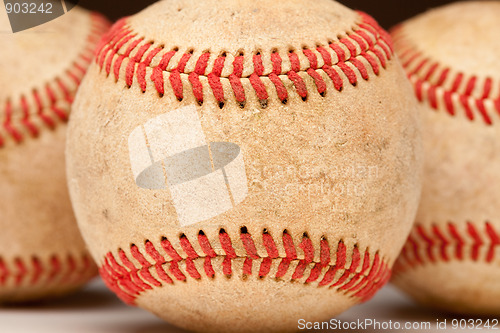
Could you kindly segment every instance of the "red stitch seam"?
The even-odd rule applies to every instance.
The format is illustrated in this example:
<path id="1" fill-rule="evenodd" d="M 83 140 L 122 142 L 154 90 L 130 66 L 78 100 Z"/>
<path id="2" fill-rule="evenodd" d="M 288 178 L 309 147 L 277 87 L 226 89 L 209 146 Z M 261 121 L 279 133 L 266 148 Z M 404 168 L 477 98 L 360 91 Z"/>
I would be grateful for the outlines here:
<path id="1" fill-rule="evenodd" d="M 488 125 L 492 125 L 494 117 L 500 116 L 500 89 L 496 96 L 492 86 L 500 84 L 494 82 L 490 76 L 482 79 L 473 74 L 466 74 L 454 70 L 434 59 L 428 57 L 411 42 L 405 32 L 404 26 L 398 26 L 391 32 L 396 46 L 398 56 L 399 56 L 411 82 L 413 83 L 418 100 L 427 103 L 435 110 L 444 110 L 451 116 L 457 116 L 457 110 L 461 110 L 467 119 L 471 121 L 479 120 Z"/>
<path id="2" fill-rule="evenodd" d="M 487 221 L 481 225 L 475 224 L 468 222 L 464 231 L 455 224 L 450 222 L 445 227 L 434 224 L 428 227 L 418 224 L 414 227 L 394 267 L 395 274 L 417 267 L 438 262 L 449 262 L 452 260 L 456 260 L 460 261 L 469 260 L 477 262 L 482 261 L 489 263 L 493 261 L 498 253 L 497 251 L 500 246 L 500 231 Z"/>
<path id="3" fill-rule="evenodd" d="M 164 237 L 158 246 L 149 240 L 145 241 L 143 249 L 133 244 L 127 253 L 120 249 L 116 253 L 108 252 L 104 258 L 100 270 L 101 275 L 108 287 L 113 291 L 126 303 L 134 304 L 137 297 L 146 290 L 191 279 L 212 278 L 219 272 L 230 278 L 235 272 L 233 267 L 235 259 L 244 259 L 242 277 L 255 275 L 261 278 L 270 277 L 282 280 L 287 273 L 291 273 L 291 280 L 305 279 L 304 284 L 316 283 L 318 287 L 324 287 L 341 291 L 350 296 L 359 298 L 362 302 L 370 299 L 389 279 L 391 271 L 388 265 L 377 253 L 373 255 L 367 250 L 362 254 L 356 244 L 352 250 L 352 259 L 350 265 L 346 266 L 347 249 L 342 241 L 338 242 L 337 252 L 331 253 L 328 240 L 323 236 L 320 241 L 320 262 L 314 262 L 315 249 L 312 240 L 305 233 L 300 244 L 296 245 L 291 236 L 286 230 L 282 233 L 281 242 L 277 242 L 268 231 L 264 230 L 260 236 L 267 255 L 258 254 L 255 244 L 256 239 L 243 226 L 239 239 L 246 253 L 238 256 L 233 246 L 234 242 L 223 228 L 219 231 L 218 244 L 211 244 L 204 232 L 200 231 L 197 238 L 198 245 L 203 253 L 198 253 L 190 240 L 183 233 L 178 239 L 185 256 L 181 256 L 170 241 Z M 270 276 L 273 263 L 279 263 L 275 276 Z M 225 255 L 217 255 L 212 245 L 217 245 Z M 281 246 L 284 250 L 286 257 L 280 257 L 279 250 Z M 196 264 L 200 259 L 203 263 L 203 268 Z M 303 259 L 298 259 L 298 251 L 303 254 Z M 218 257 L 223 258 L 222 262 L 213 260 Z M 158 249 L 162 249 L 166 255 L 162 255 Z"/>
<path id="4" fill-rule="evenodd" d="M 109 23 L 101 16 L 95 13 L 91 13 L 91 24 L 85 47 L 72 64 L 71 67 L 62 72 L 59 76 L 41 86 L 35 87 L 28 93 L 22 95 L 15 99 L 10 98 L 5 101 L 4 106 L 4 118 L 0 126 L 0 148 L 6 144 L 6 139 L 10 138 L 16 143 L 21 143 L 27 137 L 38 137 L 42 124 L 46 125 L 50 130 L 54 129 L 57 121 L 66 122 L 68 118 L 69 110 L 78 86 L 85 73 L 85 69 L 91 62 L 92 56 L 98 43 L 99 39 L 109 28 Z"/>
<path id="5" fill-rule="evenodd" d="M 361 24 L 344 38 L 337 42 L 331 42 L 327 47 L 319 46 L 315 49 L 291 50 L 287 58 L 292 68 L 288 71 L 283 70 L 283 58 L 274 50 L 270 55 L 272 66 L 272 72 L 266 74 L 261 52 L 251 55 L 252 72 L 243 76 L 246 55 L 237 55 L 231 63 L 225 60 L 230 59 L 225 53 L 215 54 L 206 52 L 194 58 L 192 49 L 182 53 L 177 49 L 168 51 L 163 49 L 163 45 L 154 46 L 148 38 L 138 36 L 132 32 L 125 19 L 118 22 L 103 39 L 96 54 L 96 63 L 109 76 L 113 66 L 115 78 L 124 80 L 129 88 L 136 83 L 144 93 L 148 89 L 155 88 L 161 98 L 165 93 L 165 84 L 169 84 L 174 95 L 180 102 L 184 97 L 187 85 L 199 104 L 204 103 L 204 93 L 209 91 L 222 109 L 229 97 L 223 88 L 222 80 L 228 80 L 234 99 L 243 108 L 247 99 L 242 79 L 247 79 L 262 107 L 267 107 L 269 94 L 273 88 L 281 102 L 286 103 L 290 94 L 291 84 L 286 84 L 288 79 L 295 88 L 297 94 L 305 101 L 310 93 L 310 88 L 306 83 L 306 76 L 310 77 L 314 83 L 318 94 L 324 97 L 327 91 L 326 77 L 331 80 L 336 90 L 341 91 L 345 81 L 355 86 L 360 79 L 367 80 L 371 74 L 368 70 L 370 67 L 375 75 L 379 75 L 380 67 L 385 68 L 388 61 L 393 57 L 392 43 L 386 32 L 369 16 L 360 12 Z M 299 55 L 310 61 L 307 69 L 300 63 Z M 228 67 L 233 69 L 232 74 L 223 73 L 223 68 Z M 206 72 L 209 62 L 213 64 L 211 73 Z M 337 57 L 336 62 L 332 62 L 332 57 Z M 177 64 L 169 63 L 174 58 Z M 195 66 L 185 66 L 188 62 Z M 149 68 L 150 75 L 145 74 Z"/>
<path id="6" fill-rule="evenodd" d="M 97 273 L 90 258 L 87 254 L 83 254 L 79 257 L 69 254 L 64 257 L 56 255 L 51 256 L 45 263 L 35 255 L 28 258 L 22 258 L 18 257 L 10 260 L 0 257 L 0 294 L 2 289 L 7 289 L 11 286 L 29 285 L 42 287 L 56 284 L 67 285 L 82 283 Z"/>

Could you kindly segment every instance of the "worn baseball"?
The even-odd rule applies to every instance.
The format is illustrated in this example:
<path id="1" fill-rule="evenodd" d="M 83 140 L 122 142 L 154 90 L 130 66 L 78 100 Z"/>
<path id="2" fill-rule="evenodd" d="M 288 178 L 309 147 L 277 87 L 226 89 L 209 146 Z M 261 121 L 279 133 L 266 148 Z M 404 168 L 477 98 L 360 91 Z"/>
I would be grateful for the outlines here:
<path id="1" fill-rule="evenodd" d="M 424 129 L 424 149 L 426 157 L 423 194 L 415 225 L 396 267 L 394 282 L 419 302 L 443 309 L 467 314 L 492 315 L 500 314 L 500 88 L 500 63 L 497 58 L 500 53 L 500 42 L 498 35 L 500 28 L 500 1 L 479 1 L 457 3 L 430 11 L 406 22 L 394 30 L 395 45 L 423 107 Z"/>
<path id="2" fill-rule="evenodd" d="M 0 303 L 35 300 L 66 293 L 79 287 L 96 275 L 96 270 L 78 230 L 72 210 L 66 183 L 64 153 L 66 124 L 75 92 L 92 57 L 94 49 L 107 24 L 102 17 L 75 7 L 66 14 L 50 22 L 22 32 L 11 33 L 6 11 L 0 11 L 0 43 L 1 47 L 0 72 L 0 106 L 3 110 L 0 133 Z"/>
<path id="3" fill-rule="evenodd" d="M 329 0 L 309 1 L 162 0 L 136 15 L 119 21 L 105 37 L 76 97 L 67 143 L 67 175 L 74 209 L 84 237 L 107 285 L 124 301 L 149 310 L 173 324 L 195 331 L 277 331 L 297 329 L 299 320 L 325 320 L 369 298 L 388 281 L 393 264 L 412 226 L 420 194 L 421 149 L 417 102 L 398 60 L 393 55 L 390 37 L 372 18 Z"/>

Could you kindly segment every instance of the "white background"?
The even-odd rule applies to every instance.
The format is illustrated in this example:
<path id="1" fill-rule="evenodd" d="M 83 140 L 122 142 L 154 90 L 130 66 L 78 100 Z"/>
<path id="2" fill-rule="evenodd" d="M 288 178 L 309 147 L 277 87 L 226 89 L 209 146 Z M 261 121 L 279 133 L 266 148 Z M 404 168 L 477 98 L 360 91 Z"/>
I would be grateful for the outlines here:
<path id="1" fill-rule="evenodd" d="M 106 288 L 100 280 L 96 279 L 82 291 L 68 297 L 50 302 L 27 306 L 6 307 L 0 308 L 0 333 L 165 333 L 180 333 L 185 331 L 175 328 L 159 319 L 153 315 L 141 309 L 127 306 L 122 303 Z M 450 321 L 455 317 L 420 307 L 398 291 L 393 287 L 388 285 L 369 302 L 352 308 L 337 318 L 344 321 L 355 321 L 366 318 L 375 319 L 381 322 L 386 321 L 413 322 L 428 321 L 434 324 L 437 319 Z M 367 329 L 357 332 L 405 332 L 405 330 L 380 330 Z M 445 330 L 432 329 L 436 332 L 474 332 L 470 330 L 452 330 Z M 332 330 L 328 332 L 346 332 L 343 330 Z M 430 332 L 423 330 L 416 330 L 411 332 Z"/>

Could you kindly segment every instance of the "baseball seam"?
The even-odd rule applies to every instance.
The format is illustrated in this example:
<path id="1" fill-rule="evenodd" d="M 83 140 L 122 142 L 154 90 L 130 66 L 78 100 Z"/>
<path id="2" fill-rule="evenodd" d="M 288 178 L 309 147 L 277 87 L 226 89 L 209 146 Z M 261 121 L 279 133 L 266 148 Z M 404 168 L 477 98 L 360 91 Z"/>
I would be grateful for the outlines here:
<path id="1" fill-rule="evenodd" d="M 486 222 L 482 226 L 467 221 L 465 230 L 453 223 L 448 223 L 445 227 L 434 224 L 426 228 L 421 224 L 417 223 L 413 229 L 394 267 L 394 272 L 401 273 L 407 270 L 428 264 L 440 262 L 449 262 L 453 260 L 463 261 L 468 260 L 476 262 L 483 261 L 487 263 L 492 263 L 498 255 L 497 250 L 500 249 L 500 230 L 496 230 L 492 223 Z"/>
<path id="2" fill-rule="evenodd" d="M 26 137 L 38 137 L 42 128 L 54 129 L 58 124 L 67 122 L 71 105 L 78 86 L 92 60 L 95 50 L 100 38 L 109 27 L 107 21 L 99 14 L 91 13 L 91 22 L 90 31 L 84 48 L 72 63 L 70 68 L 65 69 L 60 75 L 42 85 L 33 87 L 29 92 L 16 97 L 7 98 L 4 104 L 4 118 L 0 128 L 0 148 L 5 146 L 8 137 L 18 144 L 24 141 Z"/>
<path id="3" fill-rule="evenodd" d="M 465 115 L 468 120 L 473 121 L 478 118 L 488 125 L 492 125 L 494 118 L 500 116 L 500 82 L 496 82 L 491 77 L 481 78 L 473 74 L 467 74 L 453 69 L 426 55 L 414 45 L 405 33 L 403 26 L 398 26 L 392 32 L 393 39 L 396 51 L 415 89 L 416 95 L 420 102 L 426 102 L 435 110 L 445 110 L 450 116 L 456 116 L 459 109 Z M 498 90 L 498 96 L 494 95 L 494 90 Z"/>
<path id="4" fill-rule="evenodd" d="M 281 236 L 282 244 L 277 244 L 269 232 L 265 230 L 260 234 L 268 256 L 263 256 L 257 252 L 256 240 L 243 226 L 238 240 L 245 250 L 244 254 L 237 254 L 233 246 L 234 242 L 224 229 L 220 229 L 218 243 L 225 255 L 218 254 L 203 231 L 199 232 L 197 242 L 203 254 L 198 253 L 190 240 L 183 234 L 178 238 L 182 251 L 176 250 L 173 244 L 164 236 L 156 247 L 150 240 L 146 240 L 142 249 L 133 243 L 127 253 L 120 248 L 116 253 L 108 252 L 104 257 L 99 271 L 107 286 L 112 290 L 126 303 L 134 304 L 137 297 L 148 290 L 168 284 L 174 284 L 178 281 L 186 281 L 190 278 L 200 280 L 203 275 L 212 279 L 220 272 L 229 279 L 231 277 L 239 264 L 242 280 L 255 273 L 260 278 L 286 279 L 307 284 L 315 284 L 319 287 L 333 288 L 353 297 L 357 297 L 364 301 L 370 299 L 390 278 L 391 270 L 388 264 L 378 253 L 372 254 L 367 249 L 363 254 L 355 244 L 352 249 L 348 249 L 342 240 L 338 242 L 336 252 L 332 253 L 328 240 L 323 236 L 319 243 L 320 260 L 314 260 L 315 249 L 312 241 L 305 232 L 300 244 L 296 246 L 291 235 L 285 229 Z M 280 256 L 278 246 L 282 246 L 286 256 Z M 351 250 L 351 262 L 347 266 L 349 250 Z"/>
<path id="5" fill-rule="evenodd" d="M 278 99 L 283 103 L 287 103 L 294 86 L 297 95 L 303 100 L 307 100 L 312 85 L 306 84 L 310 80 L 316 87 L 317 93 L 322 96 L 326 96 L 328 79 L 332 82 L 335 89 L 341 91 L 346 83 L 356 86 L 361 79 L 368 80 L 371 74 L 380 75 L 380 67 L 385 69 L 393 54 L 392 43 L 388 34 L 370 17 L 366 14 L 359 12 L 362 23 L 336 42 L 329 40 L 326 47 L 318 43 L 316 49 L 310 49 L 305 47 L 301 50 L 289 49 L 286 57 L 274 48 L 269 55 L 260 50 L 249 56 L 241 52 L 235 55 L 230 55 L 223 51 L 217 54 L 207 51 L 195 56 L 192 48 L 182 52 L 177 48 L 169 50 L 145 37 L 140 36 L 128 26 L 126 18 L 118 21 L 102 40 L 97 52 L 96 61 L 101 71 L 105 71 L 108 77 L 113 74 L 116 82 L 123 80 L 129 89 L 136 83 L 143 93 L 154 88 L 161 98 L 170 91 L 180 101 L 184 100 L 187 85 L 191 87 L 190 91 L 199 104 L 203 104 L 205 96 L 211 93 L 222 109 L 230 97 L 222 82 L 228 80 L 230 90 L 238 105 L 243 108 L 247 100 L 249 91 L 244 88 L 243 82 L 248 80 L 250 89 L 254 92 L 262 107 L 267 107 L 272 87 Z"/>
<path id="6" fill-rule="evenodd" d="M 88 277 L 95 275 L 96 271 L 92 269 L 93 263 L 89 256 L 85 254 L 78 256 L 69 253 L 65 257 L 59 254 L 55 254 L 46 260 L 41 259 L 39 256 L 34 255 L 30 257 L 16 257 L 8 260 L 4 258 L 0 257 L 0 288 L 7 288 L 10 286 L 18 286 L 25 285 L 45 287 L 45 286 L 61 284 L 66 285 L 78 284 L 79 282 L 86 281 Z"/>

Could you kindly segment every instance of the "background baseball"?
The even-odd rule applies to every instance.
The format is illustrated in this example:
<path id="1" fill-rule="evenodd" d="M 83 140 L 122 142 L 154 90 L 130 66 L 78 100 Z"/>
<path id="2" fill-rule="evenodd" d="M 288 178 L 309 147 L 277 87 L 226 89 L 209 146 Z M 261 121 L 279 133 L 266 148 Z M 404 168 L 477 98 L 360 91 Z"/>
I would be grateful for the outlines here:
<path id="1" fill-rule="evenodd" d="M 10 32 L 0 33 L 2 55 L 0 65 L 0 103 L 3 113 L 0 133 L 0 302 L 35 300 L 68 292 L 81 286 L 96 274 L 96 268 L 86 250 L 75 222 L 65 182 L 64 154 L 66 123 L 77 87 L 93 55 L 93 50 L 108 24 L 102 17 L 77 8 L 61 18 L 40 26 L 14 34 Z M 0 24 L 2 31 L 10 29 L 6 13 L 2 11 L 0 15 Z"/>
<path id="2" fill-rule="evenodd" d="M 425 108 L 423 112 L 426 161 L 423 194 L 415 226 L 396 268 L 394 282 L 417 300 L 431 306 L 467 314 L 494 315 L 500 314 L 499 252 L 500 238 L 499 172 L 500 164 L 499 122 L 500 104 L 499 64 L 497 55 L 500 50 L 498 35 L 500 28 L 500 1 L 480 1 L 459 3 L 430 11 L 404 23 L 393 31 L 396 48 L 415 88 L 417 95 Z"/>

